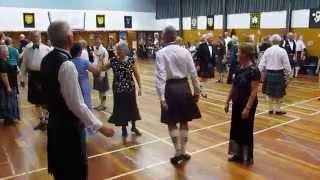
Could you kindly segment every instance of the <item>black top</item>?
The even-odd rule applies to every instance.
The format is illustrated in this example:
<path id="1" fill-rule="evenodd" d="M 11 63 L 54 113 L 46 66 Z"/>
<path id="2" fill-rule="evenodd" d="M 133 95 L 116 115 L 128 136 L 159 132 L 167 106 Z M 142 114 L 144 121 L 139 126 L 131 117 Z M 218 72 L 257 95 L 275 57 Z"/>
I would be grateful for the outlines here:
<path id="1" fill-rule="evenodd" d="M 249 97 L 251 92 L 251 82 L 254 81 L 260 81 L 261 76 L 260 73 L 259 69 L 256 66 L 252 65 L 248 67 L 243 69 L 240 69 L 240 67 L 237 68 L 233 82 L 233 86 L 234 90 L 233 89 L 232 99 L 233 103 L 242 105 L 247 103 Z"/>
<path id="2" fill-rule="evenodd" d="M 226 49 L 224 45 L 225 44 L 220 43 L 222 44 L 219 44 L 214 46 L 215 48 L 216 58 L 223 59 L 223 58 L 226 53 Z"/>
<path id="3" fill-rule="evenodd" d="M 8 73 L 8 66 L 7 62 L 1 59 L 0 60 L 0 72 L 1 74 Z M 2 80 L 0 82 L 0 88 L 4 88 L 4 84 Z"/>
<path id="4" fill-rule="evenodd" d="M 115 58 L 117 57 L 115 57 L 110 60 L 112 69 L 114 74 L 113 86 L 113 90 L 117 93 L 122 93 L 135 91 L 135 83 L 132 74 L 134 71 L 134 69 L 133 69 L 135 61 L 133 57 L 129 57 L 126 61 L 120 61 Z"/>
<path id="5" fill-rule="evenodd" d="M 198 62 L 201 64 L 210 64 L 214 66 L 215 66 L 215 48 L 211 45 L 206 44 L 208 43 L 203 43 L 201 44 L 200 44 L 198 48 L 197 53 Z M 209 46 L 212 46 L 212 56 L 210 52 L 210 51 Z"/>
<path id="6" fill-rule="evenodd" d="M 20 42 L 19 53 L 21 54 L 23 50 L 23 49 L 28 43 L 28 41 L 26 40 L 21 40 Z"/>
<path id="7" fill-rule="evenodd" d="M 291 41 L 293 42 L 293 48 L 291 48 L 289 41 L 290 40 L 285 40 L 283 47 L 287 52 L 289 56 L 292 55 L 294 55 L 296 52 L 296 45 L 295 41 Z"/>

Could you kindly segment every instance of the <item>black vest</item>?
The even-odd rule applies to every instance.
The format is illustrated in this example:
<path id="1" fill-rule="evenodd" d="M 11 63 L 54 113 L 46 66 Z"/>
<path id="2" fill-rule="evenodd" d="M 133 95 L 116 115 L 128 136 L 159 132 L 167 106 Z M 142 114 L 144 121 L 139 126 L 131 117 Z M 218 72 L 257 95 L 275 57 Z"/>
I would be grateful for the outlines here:
<path id="1" fill-rule="evenodd" d="M 55 49 L 45 56 L 41 64 L 42 82 L 45 98 L 49 113 L 48 130 L 48 172 L 54 174 L 66 173 L 62 175 L 68 179 L 86 179 L 87 173 L 87 159 L 85 137 L 83 133 L 84 131 L 84 125 L 68 108 L 62 95 L 60 89 L 60 84 L 58 80 L 58 76 L 59 70 L 62 64 L 71 58 L 70 54 L 57 49 Z M 68 171 L 63 171 L 63 169 L 68 169 Z"/>
<path id="2" fill-rule="evenodd" d="M 296 44 L 294 40 L 293 43 L 293 48 L 291 48 L 289 41 L 290 40 L 285 40 L 283 47 L 284 46 L 283 48 L 287 51 L 288 54 L 295 54 L 296 50 Z"/>

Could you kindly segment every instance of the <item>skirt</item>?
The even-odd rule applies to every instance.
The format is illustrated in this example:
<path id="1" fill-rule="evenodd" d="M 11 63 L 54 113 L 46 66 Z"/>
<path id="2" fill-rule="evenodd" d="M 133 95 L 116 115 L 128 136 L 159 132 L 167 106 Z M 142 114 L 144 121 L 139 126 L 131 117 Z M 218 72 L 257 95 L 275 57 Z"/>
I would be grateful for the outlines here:
<path id="1" fill-rule="evenodd" d="M 187 78 L 183 78 L 185 79 L 177 79 L 167 80 L 165 90 L 165 98 L 168 108 L 166 110 L 162 108 L 161 111 L 161 122 L 167 124 L 177 123 L 191 121 L 194 119 L 198 119 L 201 118 L 201 114 L 199 109 L 198 106 L 194 100 Z"/>
<path id="2" fill-rule="evenodd" d="M 11 93 L 6 93 L 8 92 L 4 89 L 6 88 L 0 88 L 0 117 L 1 117 L 8 120 L 20 120 L 19 104 L 18 101 L 17 92 L 15 88 L 14 89 L 13 88 Z"/>
<path id="3" fill-rule="evenodd" d="M 226 64 L 222 61 L 225 59 L 221 58 L 218 58 L 216 64 L 216 69 L 218 73 L 222 73 L 226 71 Z"/>
<path id="4" fill-rule="evenodd" d="M 233 102 L 232 109 L 231 125 L 230 134 L 229 149 L 228 154 L 235 155 L 236 155 L 240 157 L 246 157 L 253 160 L 254 134 L 253 136 L 254 126 L 254 119 L 258 101 L 256 100 L 254 104 L 249 113 L 249 115 L 248 119 L 242 119 L 241 116 L 242 116 L 242 112 L 246 105 L 246 103 L 239 103 Z"/>
<path id="5" fill-rule="evenodd" d="M 38 105 L 42 105 L 45 104 L 45 97 L 42 85 L 42 76 L 40 71 L 31 71 L 30 73 L 29 71 L 28 89 L 28 101 L 32 104 Z"/>
<path id="6" fill-rule="evenodd" d="M 270 97 L 277 98 L 281 98 L 285 96 L 286 94 L 286 86 L 284 70 L 267 70 L 266 75 L 262 89 L 263 93 Z"/>
<path id="7" fill-rule="evenodd" d="M 198 76 L 202 78 L 214 78 L 215 76 L 215 68 L 212 63 L 204 63 L 200 62 L 199 64 L 200 68 L 198 72 Z"/>
<path id="8" fill-rule="evenodd" d="M 114 91 L 113 96 L 114 94 L 114 102 L 113 111 L 111 116 L 108 121 L 116 126 L 128 126 L 128 122 L 131 121 L 141 120 L 141 117 L 138 108 L 136 98 L 136 93 L 134 89 L 133 91 L 129 92 L 118 93 Z"/>
<path id="9" fill-rule="evenodd" d="M 108 80 L 108 77 L 107 72 L 105 72 L 105 76 L 104 77 L 96 76 L 94 77 L 93 88 L 94 89 L 101 92 L 105 92 L 109 90 L 110 88 Z"/>

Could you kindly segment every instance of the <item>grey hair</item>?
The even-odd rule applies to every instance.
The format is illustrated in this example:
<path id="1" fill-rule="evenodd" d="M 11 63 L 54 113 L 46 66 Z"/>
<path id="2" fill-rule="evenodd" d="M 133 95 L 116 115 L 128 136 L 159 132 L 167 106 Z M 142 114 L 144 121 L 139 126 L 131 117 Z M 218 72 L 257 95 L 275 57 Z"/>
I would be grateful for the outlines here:
<path id="1" fill-rule="evenodd" d="M 11 45 L 13 41 L 12 42 L 12 38 L 8 37 L 5 39 L 5 45 L 9 46 L 10 45 Z"/>
<path id="2" fill-rule="evenodd" d="M 170 40 L 171 38 L 173 42 L 176 38 L 177 34 L 176 30 L 173 26 L 169 25 L 171 26 L 166 26 L 168 27 L 164 28 L 163 32 L 164 36 L 167 36 Z"/>
<path id="3" fill-rule="evenodd" d="M 128 55 L 130 54 L 130 51 L 127 43 L 125 42 L 120 42 L 115 46 L 118 48 L 123 51 Z"/>
<path id="4" fill-rule="evenodd" d="M 272 44 L 280 44 L 280 43 L 282 39 L 280 35 L 278 34 L 273 34 L 270 38 L 270 40 Z"/>
<path id="5" fill-rule="evenodd" d="M 0 53 L 2 53 L 4 51 L 8 51 L 8 47 L 5 45 L 0 45 Z"/>
<path id="6" fill-rule="evenodd" d="M 72 33 L 71 27 L 70 26 L 67 22 L 63 21 L 54 21 L 56 22 L 52 22 L 48 28 L 48 35 L 49 39 L 51 42 L 53 46 L 59 47 L 63 47 L 67 40 L 69 35 Z"/>
<path id="7" fill-rule="evenodd" d="M 213 34 L 212 33 L 208 33 L 207 35 L 206 33 L 205 39 L 208 40 L 209 38 L 213 38 Z"/>

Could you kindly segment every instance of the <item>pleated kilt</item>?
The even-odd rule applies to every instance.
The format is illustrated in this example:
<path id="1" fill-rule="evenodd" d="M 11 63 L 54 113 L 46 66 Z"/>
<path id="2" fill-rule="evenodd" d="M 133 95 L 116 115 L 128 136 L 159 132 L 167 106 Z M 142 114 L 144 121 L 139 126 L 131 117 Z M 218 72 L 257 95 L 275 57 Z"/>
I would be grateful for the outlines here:
<path id="1" fill-rule="evenodd" d="M 101 78 L 100 76 L 94 76 L 93 89 L 94 89 L 101 92 L 105 92 L 109 90 L 110 88 L 108 78 L 107 72 L 103 72 L 105 73 L 105 77 Z"/>
<path id="2" fill-rule="evenodd" d="M 166 110 L 162 108 L 161 111 L 161 122 L 166 124 L 183 122 L 192 121 L 193 119 L 197 119 L 201 118 L 201 114 L 197 104 L 196 103 L 193 97 L 187 78 L 183 78 L 185 79 L 175 79 L 169 80 L 166 82 L 165 95 L 165 99 L 168 106 L 168 109 Z"/>
<path id="3" fill-rule="evenodd" d="M 265 94 L 268 96 L 275 98 L 281 98 L 286 95 L 286 82 L 285 77 L 284 70 L 267 70 L 266 73 L 266 75 L 262 89 L 264 94 Z"/>
<path id="4" fill-rule="evenodd" d="M 40 71 L 31 71 L 29 72 L 28 87 L 28 100 L 31 104 L 40 105 L 41 105 L 45 104 L 45 97 L 42 85 L 42 75 Z"/>

